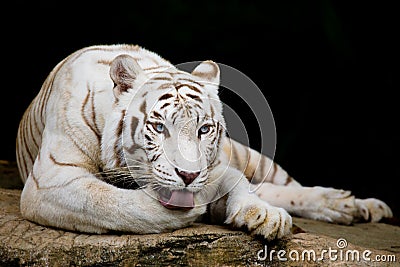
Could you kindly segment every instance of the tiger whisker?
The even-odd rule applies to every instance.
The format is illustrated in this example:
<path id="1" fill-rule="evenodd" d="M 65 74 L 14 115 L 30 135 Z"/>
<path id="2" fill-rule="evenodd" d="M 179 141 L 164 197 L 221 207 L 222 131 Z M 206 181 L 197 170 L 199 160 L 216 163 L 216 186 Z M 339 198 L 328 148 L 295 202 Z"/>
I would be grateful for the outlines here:
<path id="1" fill-rule="evenodd" d="M 153 190 L 157 191 L 162 188 L 163 188 L 161 185 L 157 184 L 152 184 L 152 186 Z"/>
<path id="2" fill-rule="evenodd" d="M 121 181 L 125 180 L 136 181 L 150 181 L 152 177 L 139 177 L 137 178 L 129 176 L 109 176 L 104 178 L 106 178 L 106 180 Z"/>
<path id="3" fill-rule="evenodd" d="M 130 176 L 109 176 L 104 178 L 107 180 L 112 181 L 132 181 L 139 182 L 139 181 L 143 182 L 147 182 L 152 180 L 152 177 L 137 177 L 137 178 Z"/>
<path id="4" fill-rule="evenodd" d="M 142 167 L 143 165 L 146 166 L 151 166 L 151 163 L 144 161 L 140 161 L 135 159 L 129 158 L 128 159 L 127 157 L 126 162 L 132 162 L 139 163 Z"/>
<path id="5" fill-rule="evenodd" d="M 150 174 L 148 170 L 144 169 L 140 169 L 140 168 L 132 170 L 132 168 L 134 168 L 137 166 L 130 166 L 128 167 L 124 167 L 112 169 L 103 170 L 103 171 L 95 173 L 95 174 L 100 175 L 113 175 L 120 174 L 133 175 L 137 175 Z"/>
<path id="6" fill-rule="evenodd" d="M 135 171 L 137 167 L 138 169 L 136 170 L 139 170 L 143 167 L 138 165 L 137 166 L 135 165 L 130 165 L 128 166 L 121 167 L 110 169 L 106 169 L 100 172 L 115 172 L 126 171 L 130 171 L 131 169 L 135 169 Z"/>

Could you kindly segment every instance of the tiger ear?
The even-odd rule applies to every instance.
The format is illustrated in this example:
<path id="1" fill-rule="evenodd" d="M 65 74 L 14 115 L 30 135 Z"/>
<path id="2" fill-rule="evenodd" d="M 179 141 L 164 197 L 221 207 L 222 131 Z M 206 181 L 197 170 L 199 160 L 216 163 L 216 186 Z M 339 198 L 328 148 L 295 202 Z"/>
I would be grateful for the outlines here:
<path id="1" fill-rule="evenodd" d="M 206 81 L 205 82 L 213 87 L 217 87 L 218 88 L 220 81 L 220 70 L 218 65 L 214 62 L 210 60 L 206 60 L 201 63 L 192 71 L 192 75 L 193 75 L 197 77 L 202 81 Z"/>
<path id="2" fill-rule="evenodd" d="M 146 75 L 143 70 L 139 65 L 134 58 L 127 54 L 123 54 L 116 57 L 112 62 L 110 68 L 110 76 L 113 81 L 115 85 L 114 90 L 114 95 L 117 97 L 122 93 L 133 87 L 134 82 L 138 80 L 141 76 L 145 77 Z"/>

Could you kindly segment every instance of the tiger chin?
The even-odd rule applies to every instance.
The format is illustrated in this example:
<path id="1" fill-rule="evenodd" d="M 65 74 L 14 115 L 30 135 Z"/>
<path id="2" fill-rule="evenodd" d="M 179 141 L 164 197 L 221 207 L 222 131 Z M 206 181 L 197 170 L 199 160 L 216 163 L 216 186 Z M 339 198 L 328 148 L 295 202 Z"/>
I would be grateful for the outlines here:
<path id="1" fill-rule="evenodd" d="M 19 171 L 24 183 L 20 206 L 23 217 L 39 224 L 69 230 L 91 233 L 105 233 L 112 230 L 139 234 L 164 232 L 186 227 L 203 217 L 214 223 L 224 223 L 263 237 L 268 240 L 278 239 L 289 235 L 292 227 L 292 215 L 335 223 L 348 224 L 360 220 L 376 222 L 383 218 L 393 216 L 390 209 L 383 201 L 373 198 L 357 199 L 348 191 L 331 188 L 302 186 L 269 158 L 227 136 L 221 101 L 218 95 L 220 72 L 218 65 L 212 61 L 201 62 L 191 73 L 182 71 L 155 53 L 138 46 L 128 45 L 99 45 L 80 49 L 61 61 L 50 73 L 20 121 L 16 143 L 16 154 Z"/>

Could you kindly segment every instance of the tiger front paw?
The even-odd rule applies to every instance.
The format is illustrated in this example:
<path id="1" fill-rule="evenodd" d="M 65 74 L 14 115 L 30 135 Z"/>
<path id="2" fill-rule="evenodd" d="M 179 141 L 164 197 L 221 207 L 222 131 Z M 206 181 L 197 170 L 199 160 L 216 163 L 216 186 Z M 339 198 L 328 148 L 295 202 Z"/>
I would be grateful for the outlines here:
<path id="1" fill-rule="evenodd" d="M 368 198 L 366 199 L 355 199 L 355 203 L 358 210 L 358 218 L 361 219 L 361 218 L 365 220 L 366 221 L 374 222 L 378 222 L 383 218 L 389 218 L 393 217 L 393 214 L 390 208 L 387 204 L 380 200 L 375 198 Z"/>
<path id="2" fill-rule="evenodd" d="M 257 201 L 249 201 L 246 203 L 236 204 L 232 209 L 228 209 L 226 223 L 231 224 L 236 227 L 241 227 L 245 226 L 252 234 L 262 236 L 269 241 L 272 240 L 281 238 L 289 234 L 292 226 L 292 217 L 284 209 L 271 206 L 262 200 Z"/>

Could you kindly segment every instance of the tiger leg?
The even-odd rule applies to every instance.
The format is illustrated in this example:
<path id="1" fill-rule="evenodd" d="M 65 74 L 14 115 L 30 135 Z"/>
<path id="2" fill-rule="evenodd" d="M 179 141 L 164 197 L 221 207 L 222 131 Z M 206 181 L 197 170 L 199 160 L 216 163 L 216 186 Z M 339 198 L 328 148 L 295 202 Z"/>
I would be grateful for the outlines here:
<path id="1" fill-rule="evenodd" d="M 68 163 L 58 158 L 53 159 L 58 163 L 51 162 L 51 159 L 42 153 L 40 159 L 36 160 L 33 170 L 29 175 L 22 193 L 20 206 L 23 217 L 39 224 L 71 230 L 93 233 L 104 233 L 110 230 L 125 231 L 141 234 L 169 231 L 189 225 L 201 214 L 205 212 L 205 207 L 197 207 L 187 212 L 177 213 L 163 207 L 158 201 L 142 189 L 134 190 L 119 189 L 98 179 L 84 168 L 77 165 Z"/>
<path id="2" fill-rule="evenodd" d="M 329 222 L 348 224 L 352 223 L 357 217 L 356 203 L 354 197 L 350 195 L 349 191 L 338 190 L 330 188 L 314 187 L 295 187 L 276 185 L 269 183 L 262 183 L 258 185 L 250 184 L 250 191 L 249 195 L 256 194 L 260 199 L 273 206 L 282 208 L 290 214 L 294 216 Z M 225 215 L 227 197 L 218 200 L 210 204 L 209 212 L 212 223 L 222 223 Z"/>
<path id="3" fill-rule="evenodd" d="M 226 138 L 223 147 L 224 153 L 229 160 L 230 165 L 242 171 L 251 182 L 251 192 L 255 192 L 264 200 L 273 205 L 284 208 L 293 215 L 313 219 L 338 223 L 348 224 L 354 221 L 358 221 L 362 220 L 376 222 L 386 217 L 389 218 L 393 216 L 391 210 L 387 204 L 380 200 L 375 198 L 359 199 L 351 195 L 350 191 L 339 190 L 332 188 L 326 188 L 318 186 L 314 187 L 304 187 L 294 179 L 282 168 L 276 163 L 266 156 L 232 139 Z"/>
<path id="4" fill-rule="evenodd" d="M 260 198 L 275 206 L 281 207 L 288 211 L 292 215 L 300 217 L 329 222 L 345 224 L 349 224 L 353 222 L 356 214 L 355 198 L 351 195 L 350 191 L 340 190 L 330 188 L 326 188 L 317 186 L 313 187 L 291 187 L 267 183 L 263 183 L 258 185 L 252 185 L 252 188 Z"/>
<path id="5" fill-rule="evenodd" d="M 348 224 L 359 221 L 366 221 L 377 222 L 384 218 L 389 218 L 393 216 L 390 207 L 382 201 L 374 198 L 362 199 L 355 198 L 350 191 L 326 187 L 317 186 L 311 187 L 289 187 L 280 185 L 276 185 L 268 183 L 264 183 L 259 185 L 252 185 L 258 196 L 262 199 L 273 205 L 284 208 L 291 214 L 296 216 L 335 223 Z"/>
<path id="6" fill-rule="evenodd" d="M 271 205 L 265 201 L 261 200 L 255 193 L 249 193 L 249 188 L 250 184 L 240 171 L 228 166 L 218 166 L 210 175 L 215 178 L 216 176 L 221 181 L 219 187 L 223 197 L 210 204 L 209 211 L 212 218 L 212 222 L 222 220 L 226 223 L 239 228 L 244 227 L 253 234 L 262 236 L 268 240 L 272 240 L 277 238 L 281 238 L 289 234 L 292 224 L 292 220 L 290 215 L 284 209 L 277 207 Z"/>

